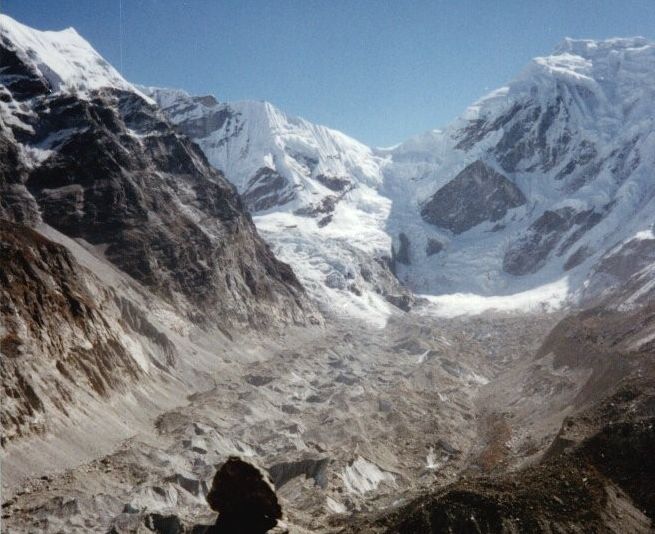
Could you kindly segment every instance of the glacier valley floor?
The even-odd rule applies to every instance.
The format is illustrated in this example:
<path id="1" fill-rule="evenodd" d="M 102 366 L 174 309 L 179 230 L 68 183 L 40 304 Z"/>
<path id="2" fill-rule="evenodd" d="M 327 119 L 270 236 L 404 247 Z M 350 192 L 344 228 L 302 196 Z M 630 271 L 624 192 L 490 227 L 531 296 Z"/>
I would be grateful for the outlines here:
<path id="1" fill-rule="evenodd" d="M 150 407 L 149 423 L 133 429 L 133 434 L 112 446 L 112 451 L 76 465 L 76 458 L 44 470 L 48 460 L 40 437 L 32 438 L 39 444 L 24 447 L 20 462 L 39 466 L 39 472 L 5 475 L 4 525 L 11 531 L 108 532 L 114 525 L 120 531 L 138 529 L 146 514 L 177 515 L 185 524 L 212 523 L 213 515 L 203 499 L 216 467 L 229 453 L 248 457 L 268 469 L 282 499 L 287 523 L 297 532 L 338 531 L 352 517 L 388 507 L 429 487 L 445 485 L 462 477 L 523 464 L 549 444 L 567 413 L 566 404 L 579 390 L 578 371 L 556 370 L 545 359 L 535 360 L 536 351 L 561 314 L 502 315 L 489 313 L 472 317 L 438 319 L 410 314 L 393 317 L 383 329 L 352 322 L 332 321 L 325 327 L 291 328 L 275 340 L 237 339 L 220 353 L 221 362 L 210 374 L 214 385 L 184 395 L 179 405 L 158 413 Z"/>

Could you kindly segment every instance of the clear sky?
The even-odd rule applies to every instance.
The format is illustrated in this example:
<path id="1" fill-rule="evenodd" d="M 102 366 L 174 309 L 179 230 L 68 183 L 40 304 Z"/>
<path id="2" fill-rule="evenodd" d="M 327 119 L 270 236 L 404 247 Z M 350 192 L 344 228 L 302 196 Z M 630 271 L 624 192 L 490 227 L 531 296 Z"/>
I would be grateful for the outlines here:
<path id="1" fill-rule="evenodd" d="M 219 100 L 266 99 L 288 112 L 338 129 L 370 145 L 388 146 L 417 133 L 444 125 L 461 113 L 468 104 L 512 78 L 532 57 L 549 53 L 563 37 L 598 38 L 641 35 L 655 40 L 655 0 L 430 0 L 39 0 L 0 0 L 0 11 L 39 29 L 58 29 L 73 26 L 130 81 L 143 84 L 183 88 L 194 94 L 214 94 Z"/>

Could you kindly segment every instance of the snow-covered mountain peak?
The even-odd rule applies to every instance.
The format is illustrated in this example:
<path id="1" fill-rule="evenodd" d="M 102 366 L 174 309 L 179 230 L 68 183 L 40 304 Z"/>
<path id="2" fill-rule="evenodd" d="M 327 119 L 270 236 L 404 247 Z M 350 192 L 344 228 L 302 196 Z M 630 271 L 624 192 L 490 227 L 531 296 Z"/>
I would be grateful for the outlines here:
<path id="1" fill-rule="evenodd" d="M 507 294 L 532 289 L 566 278 L 574 291 L 590 267 L 609 245 L 623 242 L 629 234 L 643 230 L 652 218 L 654 199 L 651 180 L 655 91 L 655 45 L 641 37 L 600 41 L 567 39 L 550 55 L 534 58 L 513 81 L 479 99 L 441 133 L 430 132 L 414 137 L 391 151 L 391 164 L 385 167 L 385 193 L 394 200 L 387 228 L 396 242 L 403 233 L 409 251 L 406 263 L 399 266 L 399 277 L 417 291 L 434 294 L 467 291 L 489 295 Z M 483 216 L 484 209 L 492 205 L 498 209 Z"/>
<path id="2" fill-rule="evenodd" d="M 29 77 L 31 84 L 40 81 L 48 92 L 73 92 L 83 97 L 87 92 L 105 87 L 135 92 L 145 98 L 145 96 L 123 78 L 120 73 L 98 54 L 94 48 L 71 27 L 60 31 L 40 31 L 24 25 L 5 15 L 0 15 L 0 48 L 4 57 L 0 74 L 4 85 L 23 83 Z"/>
<path id="3" fill-rule="evenodd" d="M 466 109 L 459 120 L 452 124 L 451 128 L 460 129 L 463 121 L 484 120 L 513 105 L 528 100 L 546 105 L 558 98 L 573 98 L 583 115 L 589 115 L 594 121 L 603 116 L 620 120 L 643 119 L 645 109 L 651 108 L 655 78 L 655 43 L 641 37 L 598 40 L 565 38 L 554 50 L 552 54 L 533 58 L 517 76 L 506 85 L 487 94 Z M 640 102 L 635 108 L 634 102 Z"/>
<path id="4" fill-rule="evenodd" d="M 533 59 L 526 70 L 518 77 L 518 81 L 524 81 L 529 75 L 539 71 L 538 66 L 552 77 L 590 78 L 598 82 L 610 83 L 627 77 L 643 75 L 653 76 L 652 68 L 655 57 L 655 43 L 641 37 L 615 38 L 604 40 L 577 39 L 566 38 L 556 47 L 553 53 L 547 56 L 537 57 Z"/>
<path id="5" fill-rule="evenodd" d="M 280 258 L 290 263 L 311 295 L 327 309 L 375 322 L 383 321 L 393 308 L 387 300 L 397 298 L 400 304 L 406 293 L 390 271 L 392 260 L 391 240 L 385 228 L 392 201 L 379 193 L 383 183 L 383 167 L 391 160 L 388 152 L 376 151 L 340 132 L 285 113 L 269 102 L 251 101 L 220 103 L 211 97 L 195 97 L 179 91 L 150 88 L 144 90 L 154 98 L 177 127 L 200 145 L 210 162 L 235 184 L 247 206 L 254 214 L 254 222 Z"/>
<path id="6" fill-rule="evenodd" d="M 152 96 L 182 132 L 186 133 L 200 144 L 211 163 L 224 172 L 243 194 L 252 211 L 259 212 L 291 203 L 291 209 L 301 209 L 358 184 L 377 188 L 382 182 L 380 164 L 383 158 L 375 155 L 370 148 L 340 132 L 285 113 L 267 101 L 244 101 L 220 103 L 210 96 L 197 97 L 175 90 L 147 88 L 146 92 Z"/>
<path id="7" fill-rule="evenodd" d="M 589 110 L 595 106 L 599 111 L 619 116 L 623 113 L 616 107 L 624 107 L 638 100 L 651 99 L 655 77 L 655 43 L 640 37 L 618 38 L 599 41 L 565 39 L 551 55 L 533 59 L 528 66 L 510 86 L 510 92 L 529 92 L 533 97 L 536 90 L 550 92 L 554 89 L 559 90 L 561 84 L 566 84 L 579 92 L 579 98 L 586 101 Z"/>
<path id="8" fill-rule="evenodd" d="M 256 141 L 270 138 L 278 150 L 271 154 L 272 162 L 280 173 L 293 181 L 295 185 L 303 185 L 311 195 L 322 194 L 329 194 L 334 191 L 334 186 L 321 182 L 320 175 L 330 179 L 351 179 L 358 183 L 374 187 L 379 185 L 382 179 L 378 161 L 369 147 L 340 132 L 285 113 L 267 101 L 242 101 L 231 103 L 230 107 L 239 115 L 242 124 L 247 124 L 250 144 L 247 148 L 250 156 L 256 149 Z"/>
<path id="9" fill-rule="evenodd" d="M 653 43 L 644 37 L 636 36 L 634 37 L 620 37 L 601 40 L 565 38 L 555 47 L 553 54 L 558 55 L 567 53 L 589 59 L 593 59 L 602 56 L 622 51 L 628 51 L 645 47 L 652 47 Z"/>

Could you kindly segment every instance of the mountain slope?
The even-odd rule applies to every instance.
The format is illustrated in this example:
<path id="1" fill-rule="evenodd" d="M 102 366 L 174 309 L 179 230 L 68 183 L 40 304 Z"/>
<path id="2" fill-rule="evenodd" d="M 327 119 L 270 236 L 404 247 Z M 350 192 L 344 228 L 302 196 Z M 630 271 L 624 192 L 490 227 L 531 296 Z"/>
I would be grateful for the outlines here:
<path id="1" fill-rule="evenodd" d="M 97 73 L 98 55 L 76 34 L 67 31 L 58 37 L 26 28 L 3 17 L 3 61 L 11 61 L 9 70 L 3 69 L 0 79 L 6 95 L 1 105 L 3 121 L 8 127 L 5 143 L 15 142 L 24 159 L 24 175 L 13 186 L 29 193 L 24 204 L 35 201 L 41 220 L 65 234 L 103 248 L 104 256 L 135 279 L 149 287 L 194 318 L 220 320 L 226 325 L 266 322 L 278 316 L 282 320 L 303 321 L 303 289 L 288 266 L 279 263 L 258 236 L 233 187 L 209 165 L 200 151 L 187 139 L 174 133 L 157 108 L 104 63 Z M 71 46 L 79 63 L 72 74 L 61 65 L 59 55 L 70 60 Z M 17 77 L 12 71 L 21 70 L 21 85 L 33 88 L 31 93 L 11 91 Z M 53 58 L 45 54 L 50 46 L 60 54 Z M 84 80 L 85 92 L 76 91 L 78 80 Z M 68 78 L 45 76 L 53 71 Z M 42 44 L 45 50 L 34 50 L 35 43 Z M 53 61 L 53 67 L 40 61 Z"/>
<path id="2" fill-rule="evenodd" d="M 111 390 L 122 389 L 128 383 L 136 381 L 144 372 L 148 364 L 134 357 L 125 342 L 127 329 L 119 325 L 121 314 L 111 294 L 97 279 L 79 265 L 67 249 L 50 241 L 27 227 L 0 220 L 0 294 L 3 304 L 3 319 L 0 331 L 0 349 L 3 359 L 0 381 L 4 406 L 0 414 L 4 442 L 34 431 L 42 432 L 53 424 L 46 419 L 61 416 L 73 408 L 70 401 L 79 389 L 91 395 L 107 396 Z M 166 343 L 165 349 L 172 357 L 175 349 Z M 50 355 L 44 363 L 43 355 Z"/>
<path id="3" fill-rule="evenodd" d="M 97 433 L 121 435 L 129 430 L 119 413 L 131 413 L 138 404 L 133 395 L 142 395 L 143 413 L 151 414 L 190 389 L 203 387 L 230 335 L 291 324 L 305 325 L 322 322 L 291 268 L 278 260 L 258 234 L 236 191 L 208 162 L 197 146 L 174 130 L 151 100 L 124 80 L 75 31 L 41 32 L 0 16 L 0 285 L 0 348 L 3 364 L 2 440 L 10 459 L 28 449 L 30 434 L 39 433 L 43 439 L 62 439 L 75 449 L 74 439 L 90 439 L 71 431 L 68 437 L 59 431 L 67 426 L 98 425 L 97 414 L 108 421 Z M 10 462 L 12 476 L 30 467 Z"/>

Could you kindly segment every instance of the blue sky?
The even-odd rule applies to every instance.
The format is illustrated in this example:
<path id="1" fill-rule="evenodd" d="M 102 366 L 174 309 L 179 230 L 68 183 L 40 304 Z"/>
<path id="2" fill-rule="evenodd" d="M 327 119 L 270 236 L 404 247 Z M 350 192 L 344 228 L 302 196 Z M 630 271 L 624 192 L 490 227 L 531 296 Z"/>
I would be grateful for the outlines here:
<path id="1" fill-rule="evenodd" d="M 195 94 L 214 94 L 221 100 L 266 99 L 286 111 L 341 130 L 369 144 L 382 147 L 401 141 L 412 135 L 448 123 L 476 99 L 512 78 L 534 56 L 548 54 L 563 37 L 598 38 L 641 35 L 655 40 L 655 0 L 561 0 L 455 0 L 451 1 L 359 0 L 122 0 L 122 47 L 121 42 L 121 0 L 0 0 L 2 12 L 38 29 L 60 29 L 72 25 L 131 81 L 144 84 L 183 88 Z"/>

